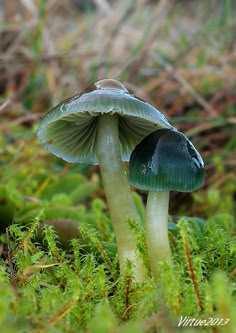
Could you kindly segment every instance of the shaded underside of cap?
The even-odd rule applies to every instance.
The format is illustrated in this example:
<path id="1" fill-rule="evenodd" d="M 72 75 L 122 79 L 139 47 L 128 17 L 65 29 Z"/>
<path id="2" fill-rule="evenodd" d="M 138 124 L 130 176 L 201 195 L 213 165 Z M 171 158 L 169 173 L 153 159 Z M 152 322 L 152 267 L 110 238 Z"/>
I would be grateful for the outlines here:
<path id="1" fill-rule="evenodd" d="M 132 153 L 130 158 L 129 169 L 129 180 L 131 184 L 141 189 L 151 191 L 169 191 L 192 192 L 201 186 L 204 182 L 204 164 L 200 155 L 189 140 L 181 133 L 172 129 L 160 129 L 150 134 L 138 144 Z"/>
<path id="2" fill-rule="evenodd" d="M 159 128 L 173 128 L 169 123 L 163 114 L 149 104 L 124 91 L 116 89 L 109 89 L 105 90 L 97 90 L 72 97 L 59 104 L 48 113 L 43 119 L 37 133 L 40 142 L 44 144 L 45 148 L 57 156 L 69 162 L 78 162 L 83 163 L 98 164 L 96 149 L 97 119 L 100 115 L 109 113 L 112 116 L 115 112 L 119 115 L 118 119 L 119 123 L 119 132 L 121 147 L 122 159 L 125 161 L 129 160 L 130 154 L 133 149 L 145 136 Z"/>

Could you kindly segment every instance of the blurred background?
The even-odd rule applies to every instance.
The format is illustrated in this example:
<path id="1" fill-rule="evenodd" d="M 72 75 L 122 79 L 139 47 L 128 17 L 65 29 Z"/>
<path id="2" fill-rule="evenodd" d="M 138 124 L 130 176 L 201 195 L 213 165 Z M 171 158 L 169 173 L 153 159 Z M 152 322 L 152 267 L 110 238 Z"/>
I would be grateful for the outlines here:
<path id="1" fill-rule="evenodd" d="M 29 202 L 35 204 L 48 196 L 48 184 L 71 173 L 81 173 L 92 186 L 85 197 L 81 197 L 82 202 L 89 205 L 91 198 L 104 197 L 98 174 L 98 167 L 72 166 L 48 154 L 37 141 L 35 134 L 40 120 L 49 109 L 63 99 L 82 91 L 92 82 L 102 78 L 113 78 L 123 82 L 132 93 L 152 104 L 166 115 L 170 122 L 179 130 L 185 133 L 202 155 L 206 165 L 206 183 L 200 190 L 192 194 L 172 193 L 170 212 L 173 215 L 183 214 L 193 216 L 209 217 L 213 212 L 235 214 L 236 186 L 235 174 L 236 160 L 236 12 L 236 1 L 224 0 L 189 1 L 147 0 L 95 0 L 91 1 L 75 0 L 1 0 L 0 5 L 0 138 L 0 175 L 1 179 L 0 202 L 2 212 L 7 203 L 13 204 L 7 208 L 20 219 L 22 210 Z M 65 203 L 65 197 L 57 196 L 56 201 Z M 145 202 L 145 193 L 139 192 L 142 196 Z"/>

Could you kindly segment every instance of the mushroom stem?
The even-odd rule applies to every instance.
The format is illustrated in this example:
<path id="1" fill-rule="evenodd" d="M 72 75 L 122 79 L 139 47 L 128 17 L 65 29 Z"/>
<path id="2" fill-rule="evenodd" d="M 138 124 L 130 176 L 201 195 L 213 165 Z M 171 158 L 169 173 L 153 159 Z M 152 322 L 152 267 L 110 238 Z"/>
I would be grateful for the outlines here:
<path id="1" fill-rule="evenodd" d="M 168 236 L 168 218 L 169 196 L 169 191 L 161 192 L 149 191 L 148 195 L 146 211 L 146 235 L 148 255 L 151 270 L 152 270 L 154 277 L 158 277 L 158 265 L 160 261 L 171 261 L 172 258 L 171 253 Z"/>
<path id="2" fill-rule="evenodd" d="M 128 226 L 127 221 L 128 219 L 132 219 L 138 222 L 141 222 L 136 208 L 128 182 L 125 170 L 121 158 L 120 144 L 118 128 L 118 116 L 115 114 L 111 115 L 107 114 L 103 114 L 98 117 L 97 146 L 97 151 L 103 184 L 106 195 L 116 239 L 120 266 L 121 274 L 124 275 L 127 262 L 127 260 L 131 261 L 133 265 L 133 274 L 137 282 L 143 282 L 145 275 L 145 269 L 144 264 L 136 248 L 136 238 L 134 234 Z"/>

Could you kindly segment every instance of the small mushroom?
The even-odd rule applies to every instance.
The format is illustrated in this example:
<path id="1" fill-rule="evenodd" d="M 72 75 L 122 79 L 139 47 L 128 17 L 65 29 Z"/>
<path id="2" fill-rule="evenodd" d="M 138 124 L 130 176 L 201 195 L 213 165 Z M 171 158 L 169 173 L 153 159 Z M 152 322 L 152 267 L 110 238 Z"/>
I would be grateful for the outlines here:
<path id="1" fill-rule="evenodd" d="M 140 223 L 140 218 L 137 212 L 132 196 L 122 161 L 128 161 L 132 150 L 141 139 L 158 128 L 173 128 L 162 113 L 149 104 L 130 94 L 123 84 L 115 80 L 110 79 L 98 80 L 91 85 L 81 94 L 76 95 L 62 102 L 52 109 L 43 119 L 37 133 L 40 142 L 52 153 L 66 161 L 73 163 L 80 163 L 99 164 L 104 187 L 116 238 L 121 272 L 124 273 L 127 259 L 133 263 L 134 269 L 134 275 L 137 281 L 142 281 L 144 277 L 144 265 L 136 250 L 136 239 L 127 224 L 127 219 L 133 219 Z"/>
<path id="2" fill-rule="evenodd" d="M 200 155 L 192 144 L 185 135 L 174 129 L 159 129 L 146 137 L 139 143 L 131 154 L 129 168 L 129 182 L 136 187 L 143 190 L 149 190 L 148 194 L 146 212 L 146 238 L 150 267 L 155 277 L 158 275 L 158 264 L 160 261 L 167 260 L 171 261 L 171 252 L 168 237 L 168 218 L 169 196 L 170 191 L 191 192 L 200 187 L 204 182 L 204 164 Z"/>

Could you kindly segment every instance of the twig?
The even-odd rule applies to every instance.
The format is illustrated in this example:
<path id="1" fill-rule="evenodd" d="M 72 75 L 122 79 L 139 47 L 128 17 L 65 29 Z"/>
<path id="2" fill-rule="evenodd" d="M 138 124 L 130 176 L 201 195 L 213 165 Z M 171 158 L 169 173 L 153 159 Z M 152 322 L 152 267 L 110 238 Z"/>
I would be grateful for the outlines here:
<path id="1" fill-rule="evenodd" d="M 220 247 L 219 245 L 219 247 L 215 247 L 211 249 L 205 251 L 202 253 L 208 253 L 213 251 L 217 251 Z M 225 247 L 235 243 L 236 241 L 236 240 L 234 240 L 232 241 L 226 242 L 224 245 Z"/>
<path id="2" fill-rule="evenodd" d="M 7 255 L 9 268 L 10 274 L 10 278 L 12 282 L 14 280 L 14 276 L 15 276 L 13 267 L 11 259 L 11 254 L 10 243 L 9 232 L 9 228 L 6 228 L 6 232 L 7 246 Z"/>
<path id="3" fill-rule="evenodd" d="M 9 97 L 6 101 L 5 100 L 1 106 L 0 104 L 0 113 L 3 114 L 6 112 L 7 112 L 8 108 L 11 104 L 12 103 L 12 99 L 10 98 Z"/>
<path id="4" fill-rule="evenodd" d="M 37 7 L 34 3 L 33 1 L 27 0 L 21 0 L 21 2 L 26 9 L 32 14 L 35 16 L 36 16 L 38 12 L 38 8 Z"/>
<path id="5" fill-rule="evenodd" d="M 129 312 L 131 308 L 132 308 L 138 305 L 139 304 L 136 303 L 129 305 L 127 309 L 126 307 L 126 309 L 122 316 L 122 319 L 126 319 L 125 318 L 127 319 L 127 312 Z"/>
<path id="6" fill-rule="evenodd" d="M 193 285 L 195 293 L 197 297 L 200 310 L 200 312 L 203 312 L 204 309 L 202 304 L 202 300 L 199 293 L 198 286 L 196 281 L 194 272 L 191 258 L 190 253 L 189 247 L 188 244 L 188 240 L 186 236 L 184 239 L 184 241 L 185 253 L 187 258 L 189 269 L 190 275 Z"/>
<path id="7" fill-rule="evenodd" d="M 97 6 L 101 11 L 103 13 L 107 15 L 111 14 L 112 11 L 111 6 L 108 2 L 109 1 L 103 0 L 94 0 L 94 1 Z"/>
<path id="8" fill-rule="evenodd" d="M 38 203 L 40 203 L 42 201 L 37 198 L 28 196 L 25 196 L 23 197 L 25 201 L 33 202 Z"/>
<path id="9" fill-rule="evenodd" d="M 236 266 L 230 274 L 228 278 L 229 283 L 236 274 Z"/>
<path id="10" fill-rule="evenodd" d="M 126 70 L 126 69 L 131 67 L 131 69 L 129 69 L 129 77 L 128 75 L 127 81 L 132 81 L 131 78 L 133 74 L 137 72 L 137 67 L 139 67 L 140 68 L 142 64 L 145 60 L 147 55 L 150 51 L 151 46 L 154 41 L 156 38 L 157 34 L 163 23 L 164 9 L 167 7 L 168 3 L 166 0 L 160 0 L 157 7 L 155 10 L 155 17 L 157 17 L 160 19 L 157 19 L 153 27 L 152 26 L 152 30 L 148 35 L 144 30 L 144 34 L 143 37 L 145 41 L 139 51 L 134 56 L 132 55 L 127 59 L 123 67 L 119 68 L 119 69 L 114 75 L 115 78 L 118 78 L 122 76 L 122 75 Z M 142 39 L 139 41 L 142 42 Z"/>
<path id="11" fill-rule="evenodd" d="M 38 121 L 41 117 L 41 115 L 29 114 L 30 115 L 25 115 L 14 120 L 9 124 L 11 127 L 17 125 L 24 123 L 34 123 Z"/>
<path id="12" fill-rule="evenodd" d="M 126 294 L 125 301 L 126 309 L 125 316 L 128 321 L 129 319 L 129 312 L 130 306 L 129 301 L 130 287 L 131 281 L 131 277 L 129 274 L 126 278 L 126 283 L 127 281 L 126 288 Z"/>
<path id="13" fill-rule="evenodd" d="M 216 111 L 208 102 L 199 94 L 197 92 L 178 72 L 177 68 L 175 68 L 168 63 L 158 55 L 157 55 L 153 53 L 152 56 L 154 60 L 155 60 L 165 68 L 166 72 L 172 74 L 175 79 L 186 89 L 201 106 L 209 113 L 211 117 L 217 117 L 218 115 Z"/>
<path id="14" fill-rule="evenodd" d="M 19 166 L 16 170 L 4 178 L 2 180 L 3 183 L 8 183 L 6 182 L 20 172 L 26 165 L 30 165 L 33 162 L 40 157 L 42 157 L 48 154 L 48 152 L 43 151 L 38 153 L 37 153 L 31 157 L 28 161 L 26 161 Z M 18 157 L 14 160 L 14 163 L 11 163 L 11 165 L 13 165 L 21 158 L 24 151 L 22 151 Z M 8 169 L 10 164 L 9 164 L 3 169 L 5 170 L 8 166 Z"/>
<path id="15" fill-rule="evenodd" d="M 65 316 L 73 307 L 79 300 L 78 298 L 70 301 L 64 308 L 49 319 L 45 325 L 41 328 L 36 331 L 35 332 L 35 333 L 39 333 L 47 331 L 48 333 L 48 326 L 50 326 L 52 325 L 59 320 Z"/>
<path id="16" fill-rule="evenodd" d="M 112 272 L 113 267 L 111 262 L 105 251 L 100 243 L 101 242 L 96 242 L 96 244 L 95 244 L 101 255 L 108 268 L 110 269 L 110 272 Z"/>

